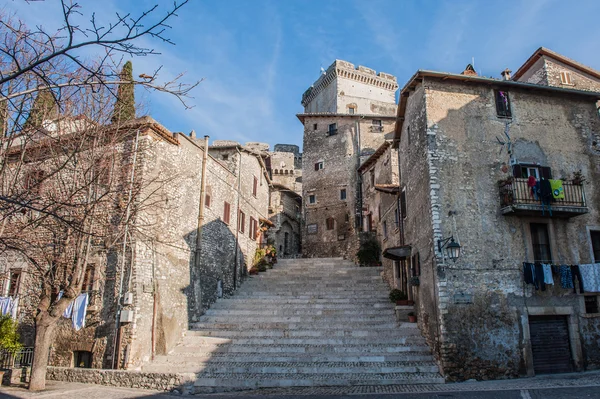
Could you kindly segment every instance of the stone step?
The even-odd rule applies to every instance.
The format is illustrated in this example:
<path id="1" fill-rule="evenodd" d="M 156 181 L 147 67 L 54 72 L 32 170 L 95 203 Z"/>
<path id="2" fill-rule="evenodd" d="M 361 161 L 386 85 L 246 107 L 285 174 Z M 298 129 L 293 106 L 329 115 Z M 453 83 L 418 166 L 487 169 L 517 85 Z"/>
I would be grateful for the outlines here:
<path id="1" fill-rule="evenodd" d="M 414 344 L 385 344 L 333 345 L 286 345 L 282 344 L 266 345 L 243 345 L 234 343 L 230 344 L 216 344 L 196 345 L 192 346 L 182 345 L 175 347 L 172 353 L 177 354 L 187 354 L 195 348 L 199 348 L 205 352 L 218 353 L 241 353 L 252 354 L 275 353 L 317 353 L 321 354 L 330 353 L 355 353 L 382 354 L 401 353 L 414 351 L 421 352 L 426 352 L 428 349 L 423 340 L 422 345 Z"/>
<path id="2" fill-rule="evenodd" d="M 365 308 L 358 311 L 355 309 L 314 309 L 298 307 L 290 308 L 279 308 L 275 307 L 270 309 L 226 309 L 222 308 L 218 309 L 210 309 L 205 312 L 205 315 L 234 316 L 303 316 L 353 316 L 360 315 L 394 317 L 395 313 L 391 306 L 387 308 Z"/>
<path id="3" fill-rule="evenodd" d="M 320 329 L 326 329 L 333 328 L 346 329 L 350 326 L 360 329 L 367 327 L 377 330 L 384 329 L 392 329 L 397 327 L 397 322 L 377 323 L 375 324 L 371 322 L 361 321 L 353 321 L 350 323 L 347 321 L 341 321 L 337 323 L 331 323 L 315 322 L 311 323 L 295 322 L 265 322 L 259 323 L 253 322 L 249 323 L 228 321 L 220 323 L 208 322 L 199 322 L 191 324 L 191 328 L 196 330 L 207 329 L 236 329 L 241 330 L 264 329 L 297 329 L 301 328 Z"/>
<path id="4" fill-rule="evenodd" d="M 280 374 L 276 376 L 269 374 L 245 374 L 242 378 L 229 374 L 203 374 L 195 380 L 194 387 L 214 387 L 238 389 L 250 389 L 276 387 L 290 387 L 337 386 L 344 386 L 367 385 L 371 386 L 417 384 L 436 384 L 443 383 L 444 379 L 437 373 L 401 373 L 371 374 L 367 375 L 359 373 L 323 374 L 302 374 L 298 373 L 292 374 Z M 194 393 L 206 392 L 202 389 Z"/>
<path id="5" fill-rule="evenodd" d="M 389 309 L 394 310 L 395 305 L 390 302 L 385 302 L 339 303 L 312 303 L 308 301 L 305 303 L 275 303 L 264 301 L 258 305 L 254 302 L 239 300 L 232 301 L 220 300 L 215 303 L 207 310 L 206 314 L 212 314 L 208 312 L 216 311 L 235 310 L 254 311 L 258 309 L 265 311 L 286 310 L 326 311 L 327 310 L 341 310 L 359 312 L 373 310 L 384 310 Z"/>
<path id="6" fill-rule="evenodd" d="M 306 299 L 330 299 L 369 300 L 377 300 L 382 301 L 389 298 L 385 293 L 374 291 L 366 291 L 359 293 L 350 291 L 337 293 L 333 293 L 325 291 L 321 292 L 289 291 L 276 292 L 264 291 L 255 291 L 253 292 L 240 292 L 235 294 L 234 298 L 244 298 L 248 297 L 275 300 L 280 300 L 283 298 Z"/>
<path id="7" fill-rule="evenodd" d="M 291 316 L 275 315 L 271 316 L 267 315 L 236 315 L 233 317 L 226 315 L 207 315 L 200 317 L 199 322 L 202 323 L 208 322 L 217 323 L 225 323 L 229 322 L 233 319 L 238 323 L 248 322 L 251 323 L 309 323 L 316 322 L 339 323 L 369 322 L 374 323 L 385 323 L 395 321 L 392 315 L 368 315 L 356 314 L 352 316 L 342 315 L 332 315 L 327 314 L 323 315 L 305 315 Z"/>
<path id="8" fill-rule="evenodd" d="M 156 356 L 155 362 L 177 363 L 188 362 L 192 363 L 213 362 L 245 362 L 259 364 L 273 362 L 300 363 L 354 362 L 371 362 L 376 363 L 416 361 L 433 361 L 433 358 L 429 350 L 425 351 L 417 351 L 394 353 L 377 354 L 360 352 L 332 353 L 323 354 L 317 353 L 261 353 L 260 355 L 244 353 L 212 352 L 198 350 L 194 352 L 174 353 L 168 355 Z"/>
<path id="9" fill-rule="evenodd" d="M 338 304 L 370 304 L 374 305 L 377 304 L 381 305 L 385 304 L 388 306 L 392 304 L 387 297 L 375 298 L 337 298 L 309 297 L 297 298 L 299 297 L 281 297 L 277 296 L 265 297 L 252 297 L 251 295 L 243 296 L 237 295 L 232 297 L 220 299 L 217 303 L 233 303 L 256 304 L 257 307 L 273 304 L 289 305 L 318 304 L 329 304 L 333 305 Z"/>
<path id="10" fill-rule="evenodd" d="M 321 338 L 299 337 L 294 338 L 284 337 L 266 337 L 262 338 L 254 337 L 233 337 L 229 338 L 219 337 L 207 337 L 187 336 L 181 341 L 183 346 L 192 347 L 196 345 L 200 346 L 204 343 L 218 343 L 210 340 L 219 339 L 223 341 L 218 344 L 251 345 L 303 345 L 307 346 L 320 345 L 359 345 L 364 344 L 364 337 L 358 337 Z M 424 338 L 419 336 L 409 336 L 397 337 L 374 337 L 369 339 L 369 343 L 373 345 L 423 345 L 425 342 Z"/>
<path id="11" fill-rule="evenodd" d="M 415 361 L 411 362 L 339 362 L 315 363 L 310 364 L 304 363 L 275 362 L 267 363 L 219 362 L 189 363 L 176 363 L 168 362 L 151 364 L 143 367 L 144 372 L 156 372 L 168 366 L 170 372 L 188 372 L 246 374 L 254 373 L 269 374 L 313 373 L 324 374 L 359 373 L 369 374 L 382 373 L 438 373 L 438 367 L 431 361 Z"/>
<path id="12" fill-rule="evenodd" d="M 245 329 L 241 330 L 218 329 L 210 330 L 188 330 L 185 336 L 193 336 L 191 335 L 206 337 L 233 338 L 273 337 L 280 337 L 299 338 L 303 337 L 307 338 L 330 337 L 368 338 L 391 337 L 398 337 L 416 335 L 421 336 L 419 329 L 398 328 L 393 330 L 386 329 L 382 330 L 375 330 L 369 329 L 357 330 L 349 328 L 345 329 L 329 329 L 325 328 L 318 330 L 305 330 L 301 329 L 295 330 L 271 329 L 272 330 L 249 330 Z"/>

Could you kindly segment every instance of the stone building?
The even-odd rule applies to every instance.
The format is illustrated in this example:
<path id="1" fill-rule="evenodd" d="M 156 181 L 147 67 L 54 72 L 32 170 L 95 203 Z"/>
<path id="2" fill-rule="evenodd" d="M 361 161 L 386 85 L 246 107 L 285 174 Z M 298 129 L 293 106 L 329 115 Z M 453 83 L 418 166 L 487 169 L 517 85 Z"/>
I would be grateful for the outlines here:
<path id="1" fill-rule="evenodd" d="M 274 224 L 268 231 L 269 237 L 269 241 L 272 240 L 274 246 L 277 251 L 278 257 L 285 258 L 296 257 L 300 255 L 302 250 L 300 230 L 301 226 L 301 213 L 302 197 L 297 193 L 286 186 L 278 183 L 273 183 L 270 196 L 270 204 L 269 209 L 270 221 Z"/>
<path id="2" fill-rule="evenodd" d="M 276 144 L 273 152 L 269 152 L 271 169 L 271 177 L 273 182 L 280 184 L 288 188 L 301 195 L 302 191 L 302 153 L 300 153 L 298 146 L 289 144 Z"/>
<path id="3" fill-rule="evenodd" d="M 89 294 L 90 302 L 87 308 L 86 326 L 78 331 L 74 330 L 69 319 L 60 320 L 50 355 L 50 366 L 136 369 L 156 355 L 168 353 L 181 339 L 182 335 L 218 297 L 231 295 L 240 284 L 250 266 L 261 239 L 260 226 L 268 221 L 269 188 L 270 182 L 263 155 L 236 143 L 209 148 L 210 155 L 205 153 L 205 141 L 179 133 L 172 133 L 151 118 L 145 117 L 131 122 L 130 131 L 139 132 L 118 145 L 131 148 L 135 139 L 139 148 L 135 163 L 130 156 L 114 166 L 111 172 L 128 183 L 130 170 L 134 170 L 134 186 L 143 188 L 138 198 L 151 198 L 150 204 L 139 208 L 126 240 L 107 252 L 100 242 L 91 255 L 82 290 Z M 14 254 L 5 251 L 0 262 L 5 292 L 22 297 L 18 317 L 27 345 L 33 345 L 32 319 L 37 303 L 39 286 L 29 264 Z M 203 185 L 202 171 L 203 158 L 206 163 Z M 18 272 L 20 280 L 10 279 Z M 113 217 L 108 208 L 105 217 Z M 200 231 L 201 240 L 196 239 Z"/>
<path id="4" fill-rule="evenodd" d="M 523 262 L 540 262 L 558 265 L 600 264 L 600 152 L 597 145 L 600 122 L 596 107 L 600 95 L 579 76 L 596 77 L 598 72 L 583 71 L 573 63 L 564 62 L 565 58 L 541 49 L 520 69 L 513 81 L 505 70 L 503 80 L 480 77 L 472 73 L 456 74 L 419 70 L 401 90 L 394 144 L 400 152 L 400 189 L 406 192 L 406 216 L 403 220 L 405 258 L 417 256 L 418 264 L 412 271 L 421 284 L 413 289 L 420 328 L 434 351 L 444 375 L 451 380 L 502 378 L 600 367 L 600 316 L 597 292 L 581 292 L 579 285 L 563 289 L 560 275 L 554 274 L 554 285 L 548 285 L 545 291 L 525 283 Z M 548 179 L 563 187 L 565 197 L 543 204 L 528 188 L 529 176 L 537 185 Z M 460 245 L 460 257 L 454 262 L 445 256 L 449 237 Z M 570 72 L 571 86 L 556 83 L 563 71 Z"/>
<path id="5" fill-rule="evenodd" d="M 359 245 L 359 234 L 362 224 L 362 194 L 360 176 L 357 171 L 358 167 L 383 144 L 385 135 L 394 129 L 396 108 L 395 93 L 398 87 L 394 76 L 361 66 L 357 67 L 346 61 L 336 60 L 302 96 L 303 113 L 297 115 L 304 126 L 302 188 L 304 223 L 302 231 L 303 257 L 326 257 L 339 256 L 354 258 Z"/>

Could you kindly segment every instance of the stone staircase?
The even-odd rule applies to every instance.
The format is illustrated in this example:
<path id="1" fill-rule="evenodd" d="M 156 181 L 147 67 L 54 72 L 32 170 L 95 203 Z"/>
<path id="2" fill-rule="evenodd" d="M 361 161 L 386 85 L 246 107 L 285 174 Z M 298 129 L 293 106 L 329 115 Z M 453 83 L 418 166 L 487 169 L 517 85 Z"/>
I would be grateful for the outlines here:
<path id="1" fill-rule="evenodd" d="M 340 258 L 280 260 L 274 269 L 248 279 L 232 298 L 218 300 L 183 338 L 181 342 L 169 355 L 156 357 L 155 361 L 145 366 L 143 372 L 197 373 L 192 393 L 275 387 L 419 384 L 444 382 L 428 348 L 416 325 L 412 323 L 399 323 L 395 322 L 394 307 L 387 298 L 389 289 L 380 276 L 382 268 L 360 268 Z"/>

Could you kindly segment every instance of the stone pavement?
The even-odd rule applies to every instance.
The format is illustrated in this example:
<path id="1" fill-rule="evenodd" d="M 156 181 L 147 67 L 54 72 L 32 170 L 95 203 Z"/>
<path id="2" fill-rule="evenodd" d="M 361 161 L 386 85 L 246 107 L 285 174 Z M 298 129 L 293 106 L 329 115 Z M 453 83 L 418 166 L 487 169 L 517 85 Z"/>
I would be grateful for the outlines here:
<path id="1" fill-rule="evenodd" d="M 369 399 L 383 397 L 391 399 L 458 398 L 473 398 L 502 399 L 517 398 L 521 399 L 596 398 L 600 398 L 600 370 L 591 372 L 538 376 L 537 377 L 508 380 L 439 384 L 372 386 L 296 388 L 284 389 L 267 389 L 221 394 L 205 394 L 192 396 L 196 399 L 262 399 L 271 398 L 302 399 L 308 397 L 316 399 L 340 399 L 344 398 L 361 399 Z M 31 393 L 23 388 L 15 387 L 1 387 L 0 398 L 18 398 L 27 399 L 31 398 L 90 399 L 110 398 L 119 399 L 146 398 L 151 399 L 172 399 L 183 396 L 177 394 L 135 389 L 108 387 L 98 385 L 49 381 L 47 391 Z"/>

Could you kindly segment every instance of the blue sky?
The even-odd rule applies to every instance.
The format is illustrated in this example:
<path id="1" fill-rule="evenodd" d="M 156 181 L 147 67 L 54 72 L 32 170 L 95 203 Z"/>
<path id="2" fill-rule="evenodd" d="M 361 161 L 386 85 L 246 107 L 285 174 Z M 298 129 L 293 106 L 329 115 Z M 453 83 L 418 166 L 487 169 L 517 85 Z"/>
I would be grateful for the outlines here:
<path id="1" fill-rule="evenodd" d="M 172 28 L 168 35 L 177 45 L 173 46 L 153 41 L 148 43 L 163 53 L 159 56 L 132 59 L 135 74 L 150 72 L 163 64 L 163 78 L 185 70 L 187 81 L 205 79 L 192 94 L 195 98 L 189 101 L 194 108 L 186 111 L 175 98 L 160 93 L 142 94 L 137 98 L 146 104 L 148 113 L 172 131 L 188 132 L 193 129 L 201 136 L 207 134 L 213 139 L 231 139 L 243 142 L 251 141 L 302 144 L 303 127 L 295 115 L 303 110 L 300 104 L 301 95 L 319 76 L 320 68 L 329 66 L 336 58 L 396 75 L 401 87 L 418 68 L 460 73 L 474 56 L 476 71 L 486 76 L 500 77 L 499 72 L 507 67 L 514 71 L 541 45 L 600 70 L 600 54 L 598 50 L 600 1 L 594 0 L 535 0 L 491 2 L 487 1 L 437 0 L 410 1 L 406 0 L 191 0 L 171 23 Z M 21 0 L 13 0 L 4 6 L 29 23 L 56 26 L 60 16 L 56 0 L 25 3 Z M 101 1 L 82 0 L 85 14 L 96 10 L 99 17 L 107 20 L 114 11 L 138 12 L 156 3 L 164 10 L 173 2 L 164 0 L 105 0 Z"/>

